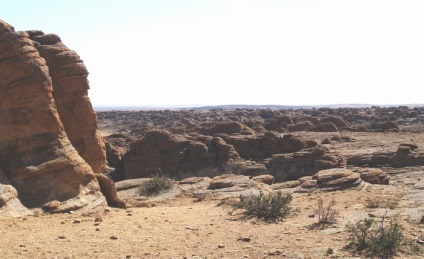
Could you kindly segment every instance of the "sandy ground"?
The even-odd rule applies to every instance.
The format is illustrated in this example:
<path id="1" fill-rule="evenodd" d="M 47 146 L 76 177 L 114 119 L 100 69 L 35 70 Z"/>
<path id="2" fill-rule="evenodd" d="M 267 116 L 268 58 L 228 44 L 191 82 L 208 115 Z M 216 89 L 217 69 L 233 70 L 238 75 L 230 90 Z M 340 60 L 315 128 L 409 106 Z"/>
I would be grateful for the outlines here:
<path id="1" fill-rule="evenodd" d="M 151 207 L 122 209 L 111 209 L 105 212 L 88 215 L 67 214 L 30 216 L 20 219 L 0 218 L 1 235 L 0 242 L 1 258 L 268 258 L 360 258 L 346 248 L 348 235 L 345 230 L 345 225 L 351 221 L 362 217 L 367 210 L 366 199 L 382 193 L 377 187 L 360 191 L 349 190 L 323 193 L 301 194 L 295 195 L 291 204 L 292 212 L 288 218 L 279 223 L 267 223 L 255 218 L 244 218 L 240 212 L 229 215 L 232 207 L 227 204 L 219 205 L 221 201 L 213 200 L 197 202 L 191 198 L 181 198 Z M 337 201 L 336 208 L 340 214 L 335 225 L 325 229 L 310 229 L 317 219 L 309 216 L 315 212 L 318 198 L 323 198 L 325 204 L 333 198 Z M 414 237 L 410 234 L 422 233 L 424 227 L 419 224 L 399 218 L 406 228 L 406 236 Z M 400 254 L 400 258 L 415 258 L 410 255 Z"/>

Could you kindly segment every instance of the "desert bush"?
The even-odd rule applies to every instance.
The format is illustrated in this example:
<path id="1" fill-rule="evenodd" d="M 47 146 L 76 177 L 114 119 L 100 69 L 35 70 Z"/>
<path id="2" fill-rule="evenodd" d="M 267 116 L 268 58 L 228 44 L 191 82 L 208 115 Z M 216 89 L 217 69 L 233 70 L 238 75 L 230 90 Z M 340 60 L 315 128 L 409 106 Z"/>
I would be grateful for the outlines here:
<path id="1" fill-rule="evenodd" d="M 353 247 L 358 251 L 366 250 L 370 257 L 387 258 L 391 258 L 402 248 L 406 248 L 414 253 L 421 253 L 420 249 L 414 241 L 407 238 L 403 235 L 403 228 L 401 224 L 391 221 L 387 227 L 384 224 L 385 217 L 383 217 L 381 221 L 377 222 L 373 219 L 369 218 L 359 221 L 356 225 L 350 224 L 346 227 L 350 235 L 349 239 L 350 243 L 349 245 Z"/>
<path id="2" fill-rule="evenodd" d="M 376 197 L 368 198 L 366 201 L 366 207 L 369 208 L 385 208 L 394 209 L 398 206 L 399 202 L 399 199 L 394 197 L 382 197 L 378 196 L 380 197 Z"/>
<path id="3" fill-rule="evenodd" d="M 280 191 L 275 194 L 269 193 L 271 194 L 266 195 L 261 191 L 258 195 L 244 196 L 240 195 L 240 201 L 233 206 L 233 210 L 231 213 L 238 209 L 244 210 L 244 214 L 248 216 L 255 216 L 260 219 L 264 219 L 266 221 L 276 222 L 277 221 L 288 216 L 291 209 L 289 205 L 292 200 L 292 196 L 289 194 L 284 196 Z"/>
<path id="4" fill-rule="evenodd" d="M 140 195 L 149 196 L 156 195 L 163 191 L 171 189 L 173 185 L 173 183 L 170 179 L 161 177 L 156 177 L 142 183 L 139 188 L 139 193 Z"/>
<path id="5" fill-rule="evenodd" d="M 333 199 L 325 206 L 322 198 L 320 198 L 317 203 L 317 207 L 314 214 L 318 215 L 318 222 L 313 226 L 319 227 L 317 226 L 324 227 L 333 224 L 336 222 L 336 218 L 338 215 L 338 211 L 333 207 L 336 205 L 336 201 Z"/>

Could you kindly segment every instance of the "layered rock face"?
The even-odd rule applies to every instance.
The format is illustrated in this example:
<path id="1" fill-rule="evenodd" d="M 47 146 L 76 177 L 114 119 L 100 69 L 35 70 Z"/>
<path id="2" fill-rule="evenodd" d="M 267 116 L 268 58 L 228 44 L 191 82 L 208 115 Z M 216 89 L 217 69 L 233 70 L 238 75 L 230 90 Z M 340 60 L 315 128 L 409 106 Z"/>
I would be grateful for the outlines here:
<path id="1" fill-rule="evenodd" d="M 78 75 L 84 75 L 81 63 L 75 61 L 75 55 L 68 54 L 67 50 L 57 40 L 57 36 L 41 37 L 39 48 L 46 44 L 60 45 L 46 48 L 60 58 L 52 59 L 48 62 L 58 62 L 49 67 L 41 56 L 29 34 L 25 32 L 15 32 L 12 26 L 0 20 L 0 122 L 0 166 L 18 192 L 18 196 L 24 205 L 31 207 L 39 207 L 47 202 L 56 200 L 62 205 L 68 202 L 76 205 L 74 209 L 83 208 L 88 209 L 106 205 L 106 201 L 100 189 L 99 183 L 96 178 L 95 172 L 99 173 L 104 164 L 104 148 L 101 148 L 102 142 L 96 138 L 92 128 L 97 123 L 95 115 L 86 120 L 77 120 L 78 114 L 86 114 L 91 106 L 86 95 L 88 87 L 86 80 L 86 73 L 84 78 Z M 90 155 L 86 156 L 90 165 L 82 158 L 68 137 L 65 126 L 69 126 L 71 136 L 76 135 L 75 127 L 82 128 L 81 132 L 90 132 L 91 136 L 83 133 L 83 139 L 74 138 L 75 146 L 81 147 L 80 143 L 98 142 L 97 146 L 89 144 L 82 148 L 81 154 L 95 153 L 96 157 L 103 152 L 102 166 L 99 158 L 90 159 Z M 49 69 L 60 86 L 56 94 Z M 60 114 L 56 108 L 57 104 L 61 105 Z M 58 96 L 59 103 L 55 102 L 54 95 Z M 66 125 L 61 122 L 61 112 Z M 75 115 L 71 115 L 69 111 L 75 111 Z M 109 198 L 113 199 L 113 189 Z M 33 38 L 38 37 L 31 33 Z"/>
<path id="2" fill-rule="evenodd" d="M 350 157 L 347 161 L 347 164 L 355 166 L 362 166 L 377 167 L 381 166 L 402 167 L 411 166 L 424 165 L 424 153 L 418 151 L 418 146 L 411 144 L 401 144 L 396 152 L 380 152 L 371 154 L 359 155 Z"/>
<path id="3" fill-rule="evenodd" d="M 88 94 L 89 85 L 87 80 L 88 72 L 83 62 L 75 51 L 70 50 L 67 46 L 62 43 L 60 37 L 54 34 L 49 34 L 45 35 L 42 31 L 27 31 L 30 37 L 35 43 L 35 45 L 42 58 L 44 58 L 49 68 L 49 73 L 54 87 L 53 96 L 60 118 L 69 139 L 80 155 L 91 167 L 96 174 L 100 174 L 105 164 L 106 155 L 105 146 L 102 138 L 97 131 L 97 117 L 93 109 L 87 94 Z"/>
<path id="4" fill-rule="evenodd" d="M 273 173 L 275 178 L 279 181 L 296 180 L 304 176 L 311 176 L 322 170 L 334 168 L 342 168 L 347 165 L 343 156 L 337 152 L 331 151 L 327 148 L 323 146 L 318 146 L 314 148 L 304 149 L 298 152 L 286 154 L 277 154 L 273 155 L 267 166 Z"/>
<path id="5" fill-rule="evenodd" d="M 240 157 L 233 147 L 225 142 L 221 137 L 203 137 L 196 140 L 189 140 L 179 135 L 173 135 L 166 131 L 152 131 L 147 134 L 145 138 L 132 144 L 129 152 L 124 157 L 124 167 L 125 179 L 148 177 L 161 173 L 173 176 L 179 172 L 184 172 L 195 171 L 203 168 L 216 167 L 222 166 L 231 160 L 239 159 Z"/>
<path id="6" fill-rule="evenodd" d="M 249 159 L 258 160 L 269 157 L 275 154 L 296 152 L 308 147 L 307 140 L 302 137 L 289 134 L 283 135 L 272 132 L 267 132 L 263 134 L 252 135 L 246 136 L 240 135 L 236 135 L 216 134 L 225 140 L 229 144 L 233 145 L 235 149 L 240 155 L 243 159 Z"/>

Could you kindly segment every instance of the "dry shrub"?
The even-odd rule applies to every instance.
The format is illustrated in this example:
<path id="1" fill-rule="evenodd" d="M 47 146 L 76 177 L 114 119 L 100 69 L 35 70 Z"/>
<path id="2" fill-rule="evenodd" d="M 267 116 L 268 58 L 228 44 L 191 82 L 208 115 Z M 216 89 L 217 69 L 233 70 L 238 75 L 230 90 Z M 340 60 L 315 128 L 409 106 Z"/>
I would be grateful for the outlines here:
<path id="1" fill-rule="evenodd" d="M 366 201 L 366 207 L 369 208 L 385 208 L 394 209 L 398 206 L 399 202 L 399 198 L 391 197 L 387 197 L 380 196 L 376 197 L 368 198 Z"/>
<path id="2" fill-rule="evenodd" d="M 273 194 L 266 195 L 261 191 L 258 195 L 244 196 L 240 195 L 240 201 L 233 206 L 233 210 L 234 211 L 230 212 L 230 216 L 235 210 L 240 209 L 244 210 L 244 214 L 247 216 L 255 216 L 260 219 L 264 219 L 266 221 L 275 222 L 279 220 L 288 216 L 291 209 L 289 205 L 292 200 L 292 196 L 290 194 L 284 195 L 280 192 Z"/>
<path id="3" fill-rule="evenodd" d="M 347 230 L 350 235 L 349 240 L 350 242 L 348 246 L 354 247 L 356 251 L 365 251 L 366 255 L 375 258 L 392 258 L 401 248 L 405 248 L 414 253 L 421 253 L 422 251 L 414 241 L 405 237 L 403 234 L 403 227 L 398 223 L 391 221 L 387 227 L 384 223 L 386 217 L 384 216 L 380 222 L 376 222 L 374 219 L 366 218 L 355 224 L 351 224 L 347 225 Z"/>
<path id="4" fill-rule="evenodd" d="M 139 188 L 139 194 L 142 195 L 147 196 L 156 195 L 163 191 L 171 189 L 173 185 L 173 183 L 170 179 L 166 178 L 159 177 L 157 178 L 152 178 L 152 179 L 142 183 Z"/>
<path id="5" fill-rule="evenodd" d="M 336 219 L 339 213 L 338 212 L 334 207 L 336 205 L 336 201 L 333 199 L 325 206 L 322 198 L 320 198 L 317 203 L 317 207 L 315 211 L 315 213 L 318 217 L 318 222 L 314 223 L 311 227 L 312 228 L 324 228 L 333 224 L 337 221 Z"/>

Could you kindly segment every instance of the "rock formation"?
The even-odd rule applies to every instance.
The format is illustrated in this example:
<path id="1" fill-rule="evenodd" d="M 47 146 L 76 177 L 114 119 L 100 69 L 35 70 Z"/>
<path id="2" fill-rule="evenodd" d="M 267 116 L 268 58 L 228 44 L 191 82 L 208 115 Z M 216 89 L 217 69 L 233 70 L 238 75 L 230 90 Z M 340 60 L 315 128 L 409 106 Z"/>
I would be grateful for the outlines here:
<path id="1" fill-rule="evenodd" d="M 329 190 L 345 189 L 347 188 L 358 187 L 363 185 L 362 179 L 360 178 L 360 174 L 347 169 L 341 168 L 334 168 L 332 169 L 322 170 L 317 173 L 313 177 L 317 182 L 318 187 L 322 189 Z"/>
<path id="2" fill-rule="evenodd" d="M 273 155 L 267 166 L 273 174 L 277 181 L 281 181 L 296 180 L 304 176 L 311 176 L 320 171 L 326 169 L 337 168 L 341 168 L 346 165 L 344 157 L 338 153 L 330 151 L 329 149 L 323 146 L 316 146 L 318 147 L 305 149 L 294 153 L 282 154 L 277 154 Z"/>
<path id="3" fill-rule="evenodd" d="M 49 68 L 49 74 L 52 80 L 53 86 L 53 95 L 59 116 L 69 139 L 80 155 L 91 167 L 95 174 L 100 174 L 105 163 L 106 152 L 102 137 L 97 131 L 97 117 L 87 96 L 89 87 L 87 78 L 88 72 L 83 62 L 75 51 L 70 50 L 67 46 L 62 43 L 60 37 L 54 34 L 49 34 L 45 35 L 42 31 L 27 31 L 31 39 L 34 43 L 41 57 L 44 58 Z"/>
<path id="4" fill-rule="evenodd" d="M 409 166 L 424 165 L 424 153 L 418 151 L 418 146 L 411 144 L 401 144 L 396 152 L 379 152 L 371 154 L 358 155 L 348 158 L 347 164 L 355 166 L 365 166 L 374 167 L 383 166 L 402 167 Z"/>
<path id="5" fill-rule="evenodd" d="M 259 160 L 264 158 L 268 158 L 275 154 L 296 152 L 308 147 L 307 140 L 302 137 L 289 134 L 278 134 L 274 132 L 265 132 L 267 133 L 247 136 L 239 135 L 232 136 L 224 134 L 218 134 L 216 135 L 224 139 L 227 143 L 232 145 L 242 158 L 247 159 Z"/>
<path id="6" fill-rule="evenodd" d="M 48 202 L 56 200 L 58 205 L 65 207 L 69 204 L 74 204 L 68 207 L 73 210 L 79 209 L 88 210 L 93 208 L 106 206 L 106 200 L 101 191 L 96 175 L 100 175 L 101 163 L 97 156 L 93 159 L 87 158 L 97 171 L 93 172 L 92 167 L 84 160 L 71 142 L 66 131 L 68 126 L 72 135 L 78 135 L 71 125 L 74 124 L 83 129 L 81 132 L 91 132 L 84 135 L 82 139 L 74 138 L 75 146 L 82 147 L 79 143 L 92 143 L 92 137 L 97 144 L 83 147 L 81 153 L 103 153 L 103 166 L 105 162 L 105 152 L 100 139 L 95 137 L 95 125 L 93 130 L 93 125 L 97 123 L 94 112 L 85 120 L 76 120 L 74 115 L 69 115 L 69 110 L 77 111 L 86 114 L 91 106 L 86 95 L 88 84 L 81 78 L 83 65 L 74 53 L 70 54 L 68 49 L 62 44 L 56 35 L 43 35 L 39 32 L 30 32 L 32 39 L 38 39 L 39 44 L 30 39 L 30 35 L 25 32 L 16 32 L 12 26 L 0 20 L 0 121 L 0 166 L 18 192 L 18 196 L 24 205 L 31 207 L 39 207 Z M 122 204 L 113 191 L 113 184 L 104 180 L 102 189 L 111 191 L 104 193 L 110 202 L 114 205 Z M 46 61 L 37 49 L 36 44 L 41 50 L 44 48 L 50 50 L 43 54 L 49 59 L 48 54 L 61 56 Z M 54 99 L 57 94 L 66 126 L 61 119 L 61 115 L 56 108 L 58 104 Z M 56 90 L 51 77 L 61 86 Z M 49 70 L 55 76 L 50 77 Z M 90 125 L 85 127 L 86 122 Z"/>
<path id="7" fill-rule="evenodd" d="M 361 174 L 360 175 L 360 176 L 363 181 L 373 184 L 379 184 L 388 185 L 390 181 L 390 177 L 383 170 L 375 168 L 362 168 L 355 171 Z"/>
<path id="8" fill-rule="evenodd" d="M 166 131 L 151 131 L 142 139 L 131 144 L 130 151 L 124 155 L 124 169 L 125 179 L 145 177 L 151 177 L 152 175 L 163 174 L 175 176 L 180 172 L 184 172 L 195 171 L 204 168 L 218 167 L 223 165 L 231 160 L 237 160 L 239 156 L 232 146 L 228 144 L 220 137 L 204 137 L 194 140 L 190 140 L 180 135 L 172 134 Z"/>

